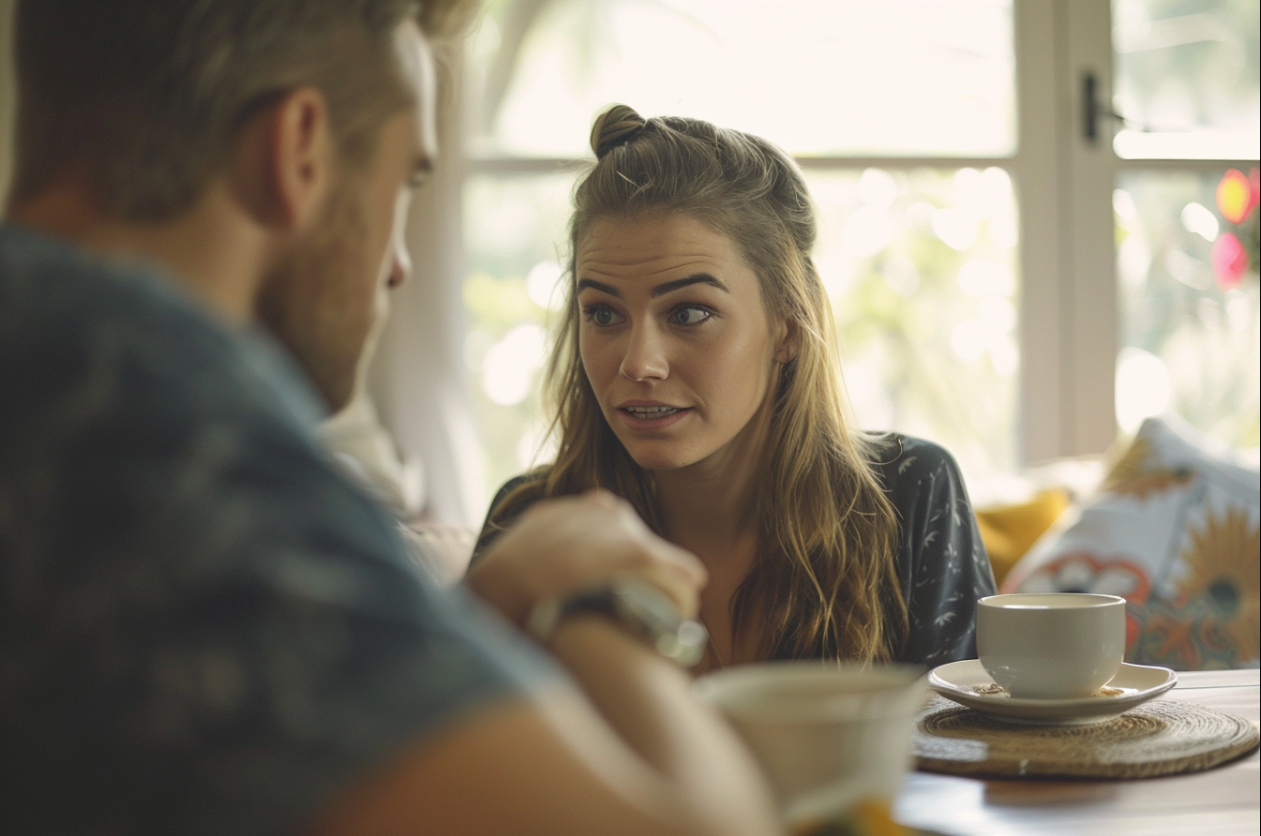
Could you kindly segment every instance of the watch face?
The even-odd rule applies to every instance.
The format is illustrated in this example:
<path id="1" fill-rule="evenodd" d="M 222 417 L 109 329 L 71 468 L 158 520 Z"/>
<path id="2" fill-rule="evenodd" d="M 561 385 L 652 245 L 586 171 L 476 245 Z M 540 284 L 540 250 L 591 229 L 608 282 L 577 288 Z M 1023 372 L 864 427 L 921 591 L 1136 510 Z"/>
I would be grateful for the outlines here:
<path id="1" fill-rule="evenodd" d="M 708 633 L 705 627 L 700 622 L 693 620 L 686 620 L 680 625 L 678 630 L 666 647 L 662 647 L 662 642 L 658 641 L 658 651 L 675 660 L 684 667 L 690 667 L 696 664 L 703 656 L 708 639 Z"/>
<path id="2" fill-rule="evenodd" d="M 639 625 L 646 639 L 656 647 L 659 652 L 687 667 L 697 663 L 703 654 L 708 635 L 703 625 L 693 620 L 683 619 L 671 600 L 656 588 L 643 581 L 627 579 L 613 587 L 613 597 L 618 614 L 623 621 Z"/>

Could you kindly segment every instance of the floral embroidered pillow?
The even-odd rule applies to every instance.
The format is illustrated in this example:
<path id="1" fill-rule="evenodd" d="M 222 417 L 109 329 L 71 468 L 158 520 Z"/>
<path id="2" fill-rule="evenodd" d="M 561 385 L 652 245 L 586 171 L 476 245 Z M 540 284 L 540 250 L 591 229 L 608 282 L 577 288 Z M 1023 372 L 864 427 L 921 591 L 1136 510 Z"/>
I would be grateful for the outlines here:
<path id="1" fill-rule="evenodd" d="M 1258 471 L 1211 449 L 1190 428 L 1167 419 L 1148 419 L 1093 497 L 1049 531 L 1010 572 L 1003 584 L 1003 592 L 1071 591 L 1112 593 L 1127 598 L 1127 662 L 1187 669 L 1257 667 L 1261 650 L 1261 482 Z"/>

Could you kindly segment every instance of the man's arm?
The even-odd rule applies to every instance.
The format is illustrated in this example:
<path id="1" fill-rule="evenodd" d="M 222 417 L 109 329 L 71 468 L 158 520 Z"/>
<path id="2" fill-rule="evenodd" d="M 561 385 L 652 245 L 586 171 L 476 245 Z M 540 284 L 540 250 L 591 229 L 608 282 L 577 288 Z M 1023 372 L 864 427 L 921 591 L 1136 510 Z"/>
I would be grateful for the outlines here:
<path id="1" fill-rule="evenodd" d="M 746 751 L 720 719 L 692 696 L 688 675 L 598 615 L 570 619 L 557 630 L 552 648 L 586 688 L 591 701 L 564 686 L 554 686 L 532 701 L 512 700 L 472 713 L 431 739 L 417 744 L 334 802 L 312 831 L 315 836 L 390 836 L 397 834 L 518 834 L 522 836 L 642 836 L 696 834 L 711 836 L 769 836 L 782 833 L 768 791 Z"/>
<path id="2" fill-rule="evenodd" d="M 727 836 L 782 833 L 770 794 L 750 756 L 720 717 L 693 697 L 689 675 L 610 621 L 595 614 L 565 619 L 553 633 L 549 648 L 586 694 L 558 684 L 531 700 L 519 699 L 484 708 L 455 721 L 437 736 L 420 742 L 335 802 L 314 832 L 321 836 L 418 833 L 579 835 L 600 834 L 709 834 Z M 626 503 L 605 493 L 539 503 L 499 539 L 469 575 L 468 586 L 520 626 L 534 604 L 627 573 L 647 579 L 672 596 L 685 616 L 694 614 L 705 571 L 694 557 L 650 533 Z"/>

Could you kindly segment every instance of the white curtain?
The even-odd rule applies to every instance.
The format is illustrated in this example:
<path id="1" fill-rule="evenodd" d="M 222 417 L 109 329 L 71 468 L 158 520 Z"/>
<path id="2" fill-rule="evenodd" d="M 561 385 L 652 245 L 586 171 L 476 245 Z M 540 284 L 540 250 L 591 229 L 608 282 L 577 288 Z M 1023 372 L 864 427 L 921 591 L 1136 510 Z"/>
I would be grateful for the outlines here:
<path id="1" fill-rule="evenodd" d="M 465 327 L 462 282 L 464 274 L 461 211 L 463 132 L 457 103 L 461 82 L 457 56 L 448 58 L 439 111 L 439 158 L 434 177 L 415 197 L 406 237 L 415 267 L 409 282 L 393 293 L 392 310 L 373 363 L 369 389 L 385 426 L 392 432 L 404 455 L 423 464 L 426 484 L 425 519 L 446 525 L 480 527 L 489 500 L 482 475 L 481 453 L 472 418 L 463 353 Z"/>

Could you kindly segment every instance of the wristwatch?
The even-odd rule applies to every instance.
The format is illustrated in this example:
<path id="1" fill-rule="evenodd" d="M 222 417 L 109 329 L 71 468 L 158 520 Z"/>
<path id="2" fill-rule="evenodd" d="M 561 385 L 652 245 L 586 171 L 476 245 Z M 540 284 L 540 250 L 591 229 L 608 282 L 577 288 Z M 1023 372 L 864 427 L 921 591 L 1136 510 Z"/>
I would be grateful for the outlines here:
<path id="1" fill-rule="evenodd" d="M 605 616 L 683 667 L 690 667 L 700 660 L 708 640 L 706 628 L 695 620 L 683 618 L 672 601 L 653 585 L 633 577 L 620 577 L 600 586 L 584 590 L 564 599 L 546 599 L 535 606 L 528 617 L 527 628 L 540 642 L 546 643 L 564 618 L 581 613 L 592 613 Z"/>

